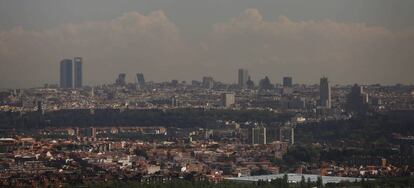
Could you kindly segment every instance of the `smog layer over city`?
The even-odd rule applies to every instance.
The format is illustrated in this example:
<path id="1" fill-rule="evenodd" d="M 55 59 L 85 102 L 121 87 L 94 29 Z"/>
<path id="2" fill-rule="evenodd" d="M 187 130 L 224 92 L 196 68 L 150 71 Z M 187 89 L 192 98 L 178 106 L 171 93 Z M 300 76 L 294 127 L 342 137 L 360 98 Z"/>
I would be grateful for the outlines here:
<path id="1" fill-rule="evenodd" d="M 414 187 L 414 44 L 414 0 L 139 0 L 0 0 L 0 187 L 49 187 L 192 188 L 285 188 L 338 187 L 367 188 Z"/>

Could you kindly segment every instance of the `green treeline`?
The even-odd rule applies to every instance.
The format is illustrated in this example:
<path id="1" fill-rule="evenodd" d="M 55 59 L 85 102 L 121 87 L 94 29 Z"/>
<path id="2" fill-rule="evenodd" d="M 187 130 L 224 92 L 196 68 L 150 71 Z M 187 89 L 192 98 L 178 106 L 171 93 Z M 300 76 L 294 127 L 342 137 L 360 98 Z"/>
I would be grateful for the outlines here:
<path id="1" fill-rule="evenodd" d="M 295 183 L 288 183 L 287 177 L 283 177 L 285 178 L 273 180 L 270 182 L 261 181 L 253 183 L 244 183 L 228 181 L 223 181 L 218 183 L 214 183 L 205 181 L 196 181 L 174 180 L 174 181 L 159 183 L 161 182 L 143 183 L 135 182 L 131 181 L 123 182 L 106 182 L 102 183 L 85 185 L 69 186 L 64 186 L 69 188 L 72 187 L 105 188 L 113 188 L 111 187 L 120 188 L 311 188 L 315 187 L 319 188 L 323 187 L 330 188 L 398 188 L 402 187 L 407 188 L 414 187 L 414 177 L 387 178 L 379 179 L 373 181 L 349 182 L 344 182 L 335 184 L 331 183 L 323 185 L 322 180 L 319 178 L 317 182 L 311 182 L 302 177 L 302 181 Z"/>
<path id="2" fill-rule="evenodd" d="M 253 110 L 224 110 L 184 109 L 158 110 L 138 110 L 98 109 L 93 111 L 86 109 L 78 110 L 63 110 L 42 114 L 34 112 L 23 114 L 11 112 L 4 112 L 0 113 L 0 128 L 21 128 L 25 129 L 36 128 L 41 128 L 46 126 L 61 127 L 71 127 L 108 126 L 171 126 L 184 128 L 191 127 L 212 127 L 217 126 L 217 120 L 232 120 L 240 122 L 249 121 L 254 121 L 266 123 L 281 122 L 288 120 L 293 115 L 289 114 L 277 114 L 269 111 Z"/>
<path id="3" fill-rule="evenodd" d="M 297 137 L 296 141 L 301 143 L 324 142 L 339 145 L 344 142 L 350 145 L 360 145 L 362 144 L 371 147 L 371 145 L 384 146 L 388 144 L 392 139 L 392 134 L 399 134 L 403 136 L 407 136 L 414 135 L 414 110 L 407 110 L 405 111 L 394 111 L 383 113 L 379 113 L 368 116 L 364 116 L 356 117 L 350 120 L 330 121 L 305 124 L 297 127 L 295 133 L 300 136 Z"/>

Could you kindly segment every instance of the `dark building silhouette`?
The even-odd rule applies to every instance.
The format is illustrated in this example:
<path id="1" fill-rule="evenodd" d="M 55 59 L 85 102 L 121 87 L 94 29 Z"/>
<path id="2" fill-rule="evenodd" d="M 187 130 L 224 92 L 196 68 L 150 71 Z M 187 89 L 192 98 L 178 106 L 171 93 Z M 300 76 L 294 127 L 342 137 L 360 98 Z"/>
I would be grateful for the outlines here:
<path id="1" fill-rule="evenodd" d="M 191 85 L 193 86 L 197 86 L 195 87 L 201 86 L 201 82 L 197 80 L 192 80 Z"/>
<path id="2" fill-rule="evenodd" d="M 250 76 L 249 76 L 246 85 L 247 83 L 247 88 L 250 89 L 254 89 L 254 85 L 255 86 L 253 81 L 252 81 Z"/>
<path id="3" fill-rule="evenodd" d="M 322 77 L 320 80 L 320 106 L 327 108 L 331 108 L 331 90 L 329 82 L 327 77 Z"/>
<path id="4" fill-rule="evenodd" d="M 266 75 L 264 79 L 263 77 L 262 81 L 261 79 L 259 83 L 259 88 L 262 90 L 269 90 L 273 88 L 273 86 L 270 81 L 270 80 Z"/>
<path id="5" fill-rule="evenodd" d="M 173 87 L 177 87 L 179 82 L 177 81 L 179 80 L 173 79 L 175 80 L 171 80 L 171 84 Z"/>
<path id="6" fill-rule="evenodd" d="M 283 87 L 292 87 L 293 85 L 292 77 L 283 77 Z"/>
<path id="7" fill-rule="evenodd" d="M 348 95 L 347 98 L 347 102 L 346 104 L 348 113 L 349 112 L 363 113 L 366 112 L 368 109 L 368 94 L 363 91 L 363 86 L 357 85 L 359 84 L 355 84 L 351 89 L 351 91 Z"/>
<path id="8" fill-rule="evenodd" d="M 82 58 L 80 57 L 75 57 L 74 60 L 74 87 L 77 88 L 81 88 L 82 86 L 83 77 L 82 74 L 83 74 L 82 71 Z"/>
<path id="9" fill-rule="evenodd" d="M 210 89 L 212 89 L 214 85 L 214 81 L 212 77 L 203 77 L 203 79 L 202 84 L 203 88 Z"/>
<path id="10" fill-rule="evenodd" d="M 145 88 L 146 85 L 143 73 L 138 73 L 136 74 L 138 86 L 140 89 Z"/>
<path id="11" fill-rule="evenodd" d="M 247 82 L 249 77 L 248 72 L 246 69 L 239 69 L 238 72 L 238 84 L 240 88 L 247 88 Z"/>
<path id="12" fill-rule="evenodd" d="M 60 87 L 65 89 L 72 88 L 73 86 L 73 64 L 71 59 L 63 59 L 60 63 Z"/>
<path id="13" fill-rule="evenodd" d="M 125 86 L 126 84 L 126 75 L 125 73 L 121 73 L 118 75 L 118 79 L 117 77 L 115 84 L 119 86 Z"/>

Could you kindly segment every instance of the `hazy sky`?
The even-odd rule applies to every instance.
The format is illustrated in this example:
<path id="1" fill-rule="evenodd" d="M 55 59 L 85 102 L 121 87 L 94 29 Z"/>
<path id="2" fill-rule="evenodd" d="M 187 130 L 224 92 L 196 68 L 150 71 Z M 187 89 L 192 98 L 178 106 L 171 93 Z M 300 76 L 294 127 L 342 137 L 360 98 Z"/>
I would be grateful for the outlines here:
<path id="1" fill-rule="evenodd" d="M 61 59 L 79 56 L 84 57 L 84 84 L 94 84 L 113 83 L 118 73 L 126 72 L 128 81 L 133 82 L 135 73 L 143 72 L 147 80 L 159 81 L 175 79 L 182 80 L 200 80 L 202 76 L 212 76 L 217 80 L 235 84 L 237 68 L 247 68 L 255 82 L 267 75 L 273 83 L 280 83 L 283 76 L 291 75 L 296 83 L 317 83 L 322 74 L 328 76 L 332 83 L 381 83 L 385 84 L 404 83 L 414 83 L 414 0 L 408 0 L 0 0 L 0 88 L 41 86 L 45 83 L 59 83 L 59 63 Z"/>

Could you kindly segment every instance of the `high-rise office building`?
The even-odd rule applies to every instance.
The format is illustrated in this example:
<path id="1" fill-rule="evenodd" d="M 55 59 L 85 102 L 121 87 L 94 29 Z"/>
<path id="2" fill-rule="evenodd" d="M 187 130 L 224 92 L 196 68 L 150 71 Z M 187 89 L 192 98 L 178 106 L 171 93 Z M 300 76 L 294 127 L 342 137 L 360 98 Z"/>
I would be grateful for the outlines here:
<path id="1" fill-rule="evenodd" d="M 292 77 L 283 77 L 283 87 L 292 87 L 293 86 Z"/>
<path id="2" fill-rule="evenodd" d="M 210 89 L 212 89 L 214 85 L 214 81 L 212 77 L 203 77 L 203 79 L 202 84 L 203 88 Z"/>
<path id="3" fill-rule="evenodd" d="M 249 77 L 248 72 L 246 69 L 239 69 L 238 72 L 238 84 L 240 88 L 247 88 L 247 82 Z"/>
<path id="4" fill-rule="evenodd" d="M 329 82 L 327 77 L 322 77 L 320 80 L 320 105 L 323 107 L 327 108 L 331 108 L 331 90 Z"/>
<path id="5" fill-rule="evenodd" d="M 266 128 L 263 126 L 259 126 L 257 127 L 252 127 L 249 131 L 249 141 L 252 145 L 261 144 L 265 144 L 267 143 L 266 132 Z"/>
<path id="6" fill-rule="evenodd" d="M 145 87 L 145 81 L 143 73 L 137 73 L 136 75 L 137 79 L 138 87 L 141 89 Z"/>
<path id="7" fill-rule="evenodd" d="M 235 103 L 235 94 L 233 93 L 223 93 L 222 95 L 222 99 L 223 105 L 225 108 L 229 108 L 233 106 Z"/>
<path id="8" fill-rule="evenodd" d="M 71 59 L 63 59 L 60 63 L 60 87 L 65 89 L 72 88 L 73 86 L 73 64 Z"/>
<path id="9" fill-rule="evenodd" d="M 121 86 L 125 86 L 126 84 L 126 75 L 125 73 L 121 73 L 118 75 L 118 79 L 117 77 L 115 84 Z"/>
<path id="10" fill-rule="evenodd" d="M 363 86 L 361 86 L 357 84 L 356 84 L 351 88 L 351 92 L 347 95 L 347 102 L 346 106 L 348 111 L 351 112 L 363 113 L 367 111 L 368 109 L 368 94 L 363 91 Z"/>
<path id="11" fill-rule="evenodd" d="M 74 60 L 74 87 L 77 88 L 81 88 L 82 86 L 82 58 L 80 57 L 75 57 Z"/>

